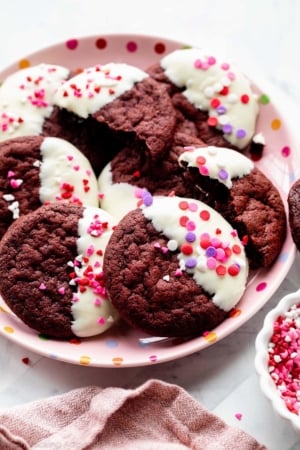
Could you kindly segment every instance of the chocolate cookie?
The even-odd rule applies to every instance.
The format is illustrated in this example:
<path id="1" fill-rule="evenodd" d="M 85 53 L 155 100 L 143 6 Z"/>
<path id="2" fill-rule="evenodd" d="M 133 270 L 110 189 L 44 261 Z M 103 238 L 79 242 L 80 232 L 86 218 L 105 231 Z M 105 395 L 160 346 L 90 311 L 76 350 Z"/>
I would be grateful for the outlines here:
<path id="1" fill-rule="evenodd" d="M 5 79 L 1 85 L 0 94 L 0 141 L 20 136 L 37 135 L 41 134 L 44 122 L 51 114 L 53 110 L 53 95 L 61 81 L 65 79 L 69 76 L 69 70 L 61 66 L 46 64 L 39 64 L 18 71 L 12 74 Z"/>
<path id="2" fill-rule="evenodd" d="M 176 115 L 170 98 L 165 87 L 153 79 L 145 72 L 133 66 L 124 64 L 111 63 L 102 66 L 98 65 L 87 69 L 61 84 L 55 95 L 55 103 L 57 107 L 48 121 L 44 124 L 44 134 L 60 136 L 69 140 L 88 156 L 97 174 L 104 166 L 121 148 L 132 147 L 137 148 L 151 159 L 158 159 L 162 157 L 168 143 L 172 136 L 176 122 Z"/>
<path id="3" fill-rule="evenodd" d="M 293 240 L 298 250 L 300 250 L 300 181 L 298 178 L 292 185 L 289 191 L 288 198 L 289 220 L 289 224 Z"/>
<path id="4" fill-rule="evenodd" d="M 204 204 L 195 200 L 176 197 L 153 197 L 148 193 L 144 198 L 144 206 L 127 214 L 116 227 L 107 246 L 104 259 L 105 284 L 109 298 L 124 320 L 131 325 L 151 334 L 159 336 L 192 336 L 199 335 L 215 327 L 225 319 L 228 313 L 239 300 L 244 292 L 248 273 L 248 265 L 243 247 L 236 233 L 220 215 Z"/>
<path id="5" fill-rule="evenodd" d="M 197 131 L 197 136 L 208 145 L 225 146 L 245 151 L 249 146 L 254 135 L 258 109 L 257 99 L 247 78 L 233 65 L 203 51 L 196 48 L 189 48 L 175 51 L 165 56 L 159 63 L 148 69 L 148 73 L 155 79 L 167 87 L 175 108 L 183 114 L 185 118 L 195 124 Z"/>
<path id="6" fill-rule="evenodd" d="M 114 323 L 115 311 L 108 301 L 103 284 L 102 258 L 107 242 L 111 235 L 113 221 L 107 213 L 97 208 L 55 203 L 42 206 L 33 212 L 19 218 L 9 229 L 0 243 L 0 291 L 3 299 L 14 313 L 30 327 L 52 338 L 67 339 L 76 336 L 83 337 L 92 336 L 103 332 Z"/>
<path id="7" fill-rule="evenodd" d="M 271 266 L 279 254 L 286 236 L 286 215 L 283 202 L 277 189 L 274 185 L 254 164 L 250 159 L 238 152 L 227 148 L 210 146 L 206 147 L 197 147 L 191 146 L 185 147 L 175 146 L 161 164 L 152 165 L 143 161 L 138 152 L 128 151 L 120 152 L 104 170 L 98 180 L 102 207 L 114 215 L 119 220 L 124 214 L 138 205 L 142 198 L 144 189 L 155 195 L 167 195 L 174 193 L 178 196 L 194 198 L 206 203 L 221 214 L 238 232 L 240 237 L 244 242 L 251 269 L 266 268 Z"/>
<path id="8" fill-rule="evenodd" d="M 271 266 L 279 254 L 286 237 L 286 217 L 285 208 L 279 192 L 275 186 L 254 164 L 249 158 L 231 149 L 210 146 L 201 148 L 191 148 L 179 157 L 179 161 L 189 173 L 189 181 L 201 193 L 201 197 L 205 196 L 207 203 L 221 214 L 237 231 L 244 243 L 250 266 L 253 270 L 262 267 L 267 268 Z"/>
<path id="9" fill-rule="evenodd" d="M 0 142 L 0 238 L 4 234 L 10 224 L 20 216 L 34 210 L 44 203 L 53 201 L 62 202 L 70 202 L 95 206 L 99 206 L 97 180 L 90 164 L 86 157 L 71 144 L 61 139 L 49 137 L 45 138 L 40 136 L 24 136 Z"/>

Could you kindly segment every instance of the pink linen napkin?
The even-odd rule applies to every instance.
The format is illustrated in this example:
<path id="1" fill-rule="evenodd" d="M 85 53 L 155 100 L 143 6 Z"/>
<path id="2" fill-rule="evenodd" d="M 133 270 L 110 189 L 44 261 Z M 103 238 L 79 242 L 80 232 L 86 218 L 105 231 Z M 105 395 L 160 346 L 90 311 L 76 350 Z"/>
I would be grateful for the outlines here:
<path id="1" fill-rule="evenodd" d="M 219 418 L 203 408 L 181 387 L 156 380 L 150 380 L 136 389 L 109 388 L 103 389 L 93 386 L 77 389 L 61 395 L 15 407 L 0 413 L 0 450 L 114 450 L 118 449 L 131 450 L 183 450 L 187 449 L 202 450 L 266 450 L 266 447 L 244 432 L 227 425 Z"/>

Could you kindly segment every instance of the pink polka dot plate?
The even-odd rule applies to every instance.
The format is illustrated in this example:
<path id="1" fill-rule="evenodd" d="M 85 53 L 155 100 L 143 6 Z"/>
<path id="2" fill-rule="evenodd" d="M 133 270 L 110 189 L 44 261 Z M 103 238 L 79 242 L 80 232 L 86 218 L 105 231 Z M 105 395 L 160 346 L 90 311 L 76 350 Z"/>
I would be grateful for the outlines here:
<path id="1" fill-rule="evenodd" d="M 75 364 L 98 367 L 127 367 L 147 365 L 169 361 L 194 353 L 214 344 L 240 327 L 248 320 L 264 305 L 277 289 L 289 270 L 295 258 L 296 250 L 290 235 L 288 234 L 279 257 L 270 270 L 261 270 L 250 277 L 245 294 L 228 318 L 218 327 L 204 336 L 186 341 L 174 339 L 160 341 L 144 340 L 147 336 L 128 328 L 116 327 L 98 337 L 64 342 L 46 339 L 27 327 L 14 316 L 0 298 L 0 333 L 12 341 L 44 356 Z M 47 48 L 25 57 L 0 73 L 0 81 L 16 70 L 43 62 L 68 66 L 73 71 L 99 63 L 118 62 L 125 62 L 145 69 L 152 64 L 159 61 L 166 54 L 176 49 L 185 47 L 187 44 L 156 37 L 132 35 L 102 35 L 70 40 Z M 296 152 L 296 144 L 280 112 L 271 99 L 271 94 L 263 90 L 252 80 L 259 99 L 261 112 L 257 125 L 257 131 L 262 132 L 266 140 L 266 147 L 262 158 L 257 162 L 257 166 L 275 183 L 285 201 L 291 184 L 300 174 L 300 152 Z"/>

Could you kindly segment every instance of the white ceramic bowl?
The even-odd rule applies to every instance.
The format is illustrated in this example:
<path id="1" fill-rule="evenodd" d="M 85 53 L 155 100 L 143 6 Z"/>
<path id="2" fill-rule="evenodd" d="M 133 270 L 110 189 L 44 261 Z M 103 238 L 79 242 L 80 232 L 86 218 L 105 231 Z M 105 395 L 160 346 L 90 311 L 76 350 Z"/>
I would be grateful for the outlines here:
<path id="1" fill-rule="evenodd" d="M 298 291 L 289 294 L 282 298 L 276 307 L 273 309 L 266 315 L 263 326 L 260 332 L 258 333 L 255 344 L 256 349 L 255 366 L 256 371 L 259 377 L 260 386 L 264 394 L 271 402 L 274 410 L 282 417 L 290 422 L 296 431 L 300 432 L 300 415 L 290 412 L 280 395 L 280 392 L 272 378 L 269 372 L 268 361 L 269 355 L 268 350 L 268 346 L 273 333 L 273 324 L 279 316 L 285 313 L 294 305 L 300 304 L 300 289 Z"/>

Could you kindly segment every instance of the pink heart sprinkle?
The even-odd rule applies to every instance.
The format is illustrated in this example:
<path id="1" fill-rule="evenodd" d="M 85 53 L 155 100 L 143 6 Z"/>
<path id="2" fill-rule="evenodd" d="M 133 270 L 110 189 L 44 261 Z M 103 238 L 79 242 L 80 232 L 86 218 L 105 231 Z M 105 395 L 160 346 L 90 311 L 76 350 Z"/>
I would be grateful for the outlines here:
<path id="1" fill-rule="evenodd" d="M 46 289 L 46 285 L 43 283 L 41 283 L 39 287 L 40 290 L 45 290 Z"/>
<path id="2" fill-rule="evenodd" d="M 65 293 L 65 288 L 64 287 L 60 287 L 58 290 L 58 292 L 62 295 L 66 294 Z"/>
<path id="3" fill-rule="evenodd" d="M 100 317 L 98 320 L 98 324 L 102 325 L 106 322 L 105 321 L 104 317 Z"/>
<path id="4" fill-rule="evenodd" d="M 242 418 L 242 414 L 240 413 L 236 413 L 235 416 L 237 420 L 241 420 Z"/>

